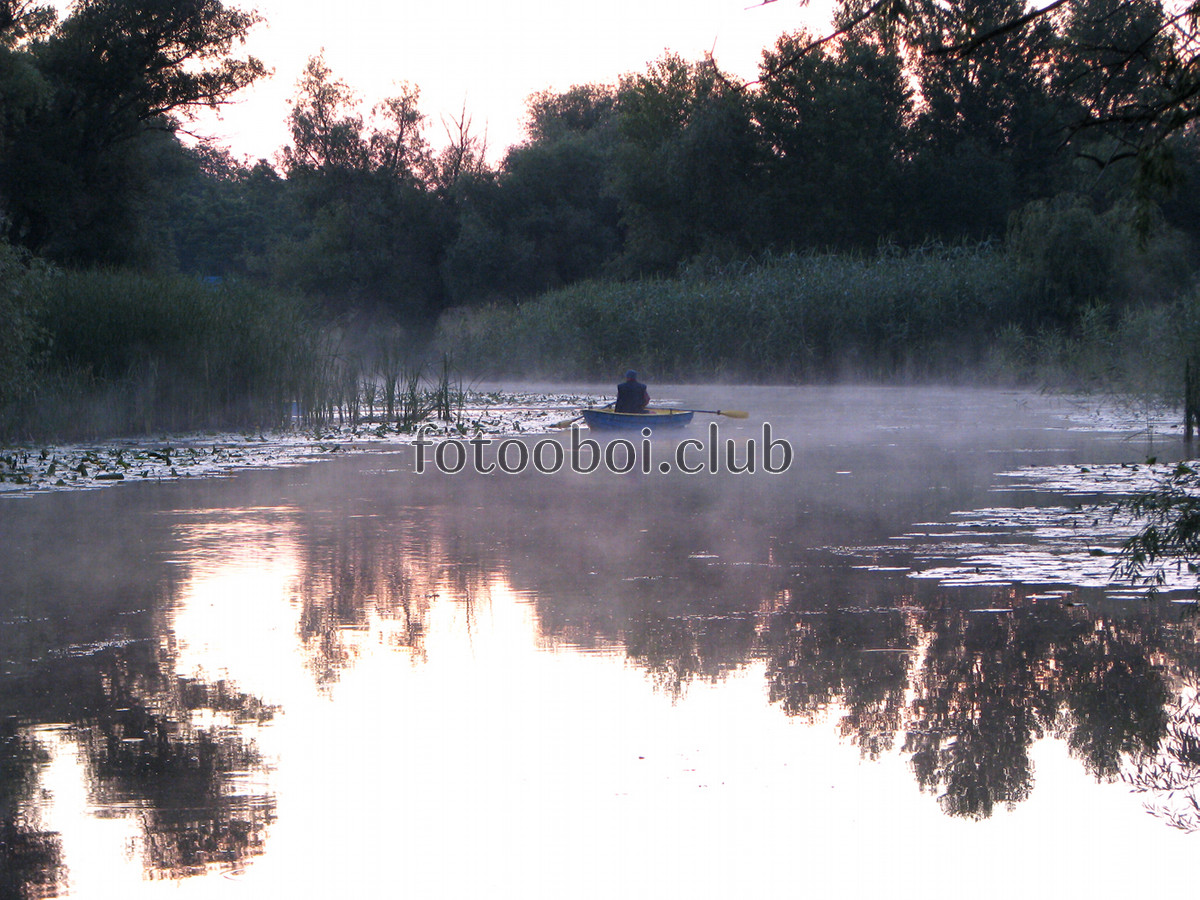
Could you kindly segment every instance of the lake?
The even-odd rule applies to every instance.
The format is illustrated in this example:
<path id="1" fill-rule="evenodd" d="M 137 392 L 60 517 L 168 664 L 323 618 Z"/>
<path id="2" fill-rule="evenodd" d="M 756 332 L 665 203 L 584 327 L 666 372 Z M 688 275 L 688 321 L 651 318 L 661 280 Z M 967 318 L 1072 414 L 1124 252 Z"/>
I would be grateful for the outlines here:
<path id="1" fill-rule="evenodd" d="M 0 498 L 0 896 L 191 897 L 637 898 L 1119 896 L 1194 889 L 1200 732 L 1194 687 L 1200 652 L 1186 571 L 1155 599 L 1112 579 L 1113 552 L 1129 529 L 1107 504 L 1187 453 L 1179 433 L 1139 409 L 1017 392 L 960 389 L 651 387 L 657 402 L 749 411 L 748 420 L 698 415 L 686 432 L 626 438 L 655 461 L 627 472 L 478 472 L 473 459 L 455 473 L 417 469 L 413 446 L 382 447 L 303 465 L 85 491 L 38 492 Z M 786 472 L 763 470 L 762 425 L 792 450 Z M 752 438 L 761 457 L 755 473 L 731 474 L 723 464 L 727 441 L 743 462 Z M 679 472 L 677 460 L 705 463 L 716 421 L 720 471 Z M 497 441 L 479 448 L 486 466 L 497 464 Z M 544 434 L 520 438 L 530 452 Z"/>

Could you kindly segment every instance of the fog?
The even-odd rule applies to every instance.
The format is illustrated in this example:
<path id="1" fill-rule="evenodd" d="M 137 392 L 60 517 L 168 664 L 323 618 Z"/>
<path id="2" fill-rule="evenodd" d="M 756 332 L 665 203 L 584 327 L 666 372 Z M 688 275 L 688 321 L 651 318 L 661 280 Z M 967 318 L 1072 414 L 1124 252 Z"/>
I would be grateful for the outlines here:
<path id="1" fill-rule="evenodd" d="M 152 896 L 172 889 L 219 897 L 236 887 L 297 896 L 389 892 L 400 882 L 417 896 L 730 896 L 843 889 L 858 846 L 882 863 L 854 877 L 860 891 L 940 895 L 967 883 L 982 897 L 1053 886 L 1068 891 L 1180 888 L 1185 876 L 1157 863 L 1182 833 L 1167 795 L 1129 774 L 1172 752 L 1167 722 L 1187 720 L 1186 683 L 1196 670 L 1194 621 L 1080 568 L 1097 546 L 1116 547 L 1120 528 L 1041 530 L 1045 513 L 1105 502 L 1096 489 L 1076 495 L 1042 475 L 1183 455 L 1178 436 L 1138 437 L 1118 415 L 1057 398 L 990 390 L 651 386 L 654 398 L 703 409 L 746 409 L 749 419 L 713 419 L 741 456 L 767 423 L 794 453 L 786 473 L 692 474 L 658 469 L 684 440 L 709 441 L 708 418 L 646 440 L 656 462 L 649 472 L 416 472 L 413 446 L 384 447 L 290 468 L 92 491 L 32 494 L 0 501 L 0 656 L 3 660 L 0 809 L 13 840 L 30 849 L 7 879 L 55 886 L 64 895 Z M 1040 854 L 1051 843 L 1065 859 L 1087 859 L 1110 842 L 1121 846 L 1130 874 L 1067 866 L 1050 873 L 994 866 L 997 855 Z M 920 868 L 920 891 L 894 879 L 898 867 Z M 988 572 L 977 584 L 960 584 L 942 572 Z M 1018 547 L 1027 563 L 1002 569 Z"/>

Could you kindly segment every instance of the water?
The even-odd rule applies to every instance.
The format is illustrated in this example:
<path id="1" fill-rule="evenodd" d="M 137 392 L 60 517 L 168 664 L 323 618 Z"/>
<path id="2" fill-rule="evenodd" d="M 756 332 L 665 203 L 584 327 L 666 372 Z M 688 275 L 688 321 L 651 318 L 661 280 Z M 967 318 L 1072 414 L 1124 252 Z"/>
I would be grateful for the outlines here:
<path id="1" fill-rule="evenodd" d="M 1170 431 L 1133 436 L 1141 421 L 1048 398 L 997 391 L 713 388 L 660 388 L 688 405 L 750 409 L 750 420 L 717 420 L 741 453 L 767 420 L 795 451 L 785 474 L 523 474 L 415 473 L 412 447 L 359 453 L 288 469 L 249 471 L 236 476 L 7 497 L 0 508 L 0 896 L 695 897 L 1117 895 L 1192 886 L 1182 853 L 1194 849 L 1195 710 L 1189 705 L 1200 649 L 1178 592 L 1152 602 L 1111 579 L 1111 552 L 1129 528 L 1092 505 L 1184 451 Z M 651 441 L 655 460 L 669 460 L 679 439 L 709 437 L 700 421 L 684 435 Z"/>

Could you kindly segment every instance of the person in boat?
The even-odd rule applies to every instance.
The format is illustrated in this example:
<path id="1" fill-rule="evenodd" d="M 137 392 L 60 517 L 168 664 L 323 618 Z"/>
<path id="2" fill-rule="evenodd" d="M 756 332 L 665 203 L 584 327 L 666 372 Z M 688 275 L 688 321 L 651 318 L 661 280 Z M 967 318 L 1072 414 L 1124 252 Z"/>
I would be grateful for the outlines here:
<path id="1" fill-rule="evenodd" d="M 647 386 L 638 381 L 636 371 L 631 369 L 625 373 L 625 381 L 617 385 L 617 398 L 613 408 L 615 412 L 626 413 L 644 413 L 650 401 Z"/>

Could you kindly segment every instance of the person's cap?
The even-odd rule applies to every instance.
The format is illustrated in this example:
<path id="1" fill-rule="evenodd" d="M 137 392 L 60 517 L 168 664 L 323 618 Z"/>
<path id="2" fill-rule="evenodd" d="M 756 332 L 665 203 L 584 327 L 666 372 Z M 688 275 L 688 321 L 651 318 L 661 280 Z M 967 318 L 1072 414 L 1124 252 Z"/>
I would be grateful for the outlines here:
<path id="1" fill-rule="evenodd" d="M 629 369 L 631 370 L 626 371 L 625 376 L 626 379 L 636 379 L 637 375 L 635 370 Z"/>

